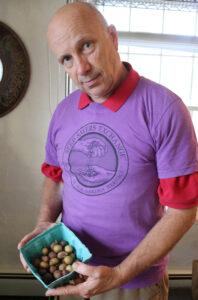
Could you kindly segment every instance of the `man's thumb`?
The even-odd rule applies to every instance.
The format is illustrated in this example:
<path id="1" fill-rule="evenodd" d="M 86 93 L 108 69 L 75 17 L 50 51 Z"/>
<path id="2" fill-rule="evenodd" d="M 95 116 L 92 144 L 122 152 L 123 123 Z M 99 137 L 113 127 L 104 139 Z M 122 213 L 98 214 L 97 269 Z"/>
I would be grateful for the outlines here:
<path id="1" fill-rule="evenodd" d="M 89 276 L 93 273 L 93 267 L 81 262 L 74 262 L 72 266 L 73 270 L 80 274 L 84 275 Z"/>

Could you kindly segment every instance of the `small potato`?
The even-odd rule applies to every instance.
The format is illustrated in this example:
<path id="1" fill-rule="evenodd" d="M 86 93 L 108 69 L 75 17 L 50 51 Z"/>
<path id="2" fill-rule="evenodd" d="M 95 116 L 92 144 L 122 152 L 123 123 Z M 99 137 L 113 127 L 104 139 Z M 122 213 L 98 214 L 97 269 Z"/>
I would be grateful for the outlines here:
<path id="1" fill-rule="evenodd" d="M 60 259 L 62 259 L 69 254 L 63 251 L 62 251 L 58 253 L 57 252 L 57 257 Z"/>
<path id="2" fill-rule="evenodd" d="M 51 260 L 50 258 L 49 264 L 50 266 L 55 265 L 57 265 L 59 263 L 59 259 L 57 258 L 52 258 Z"/>
<path id="3" fill-rule="evenodd" d="M 48 255 L 50 257 L 48 258 L 53 258 L 57 257 L 57 255 L 54 251 L 50 251 Z"/>
<path id="4" fill-rule="evenodd" d="M 64 247 L 69 244 L 67 243 L 69 242 L 62 240 L 61 240 L 60 243 L 61 246 Z"/>
<path id="5" fill-rule="evenodd" d="M 57 266 L 53 265 L 52 266 L 51 265 L 49 269 L 50 273 L 54 273 L 57 269 Z"/>
<path id="6" fill-rule="evenodd" d="M 76 258 L 76 257 L 74 253 L 72 253 L 69 255 L 73 260 L 73 262 Z"/>
<path id="7" fill-rule="evenodd" d="M 41 259 L 42 261 L 47 262 L 49 261 L 49 257 L 47 256 L 42 256 Z"/>
<path id="8" fill-rule="evenodd" d="M 66 268 L 66 269 L 68 272 L 72 272 L 73 270 L 72 266 L 71 265 L 67 265 Z"/>
<path id="9" fill-rule="evenodd" d="M 42 275 L 46 274 L 47 273 L 47 269 L 41 268 L 39 268 L 38 271 L 39 274 Z"/>
<path id="10" fill-rule="evenodd" d="M 53 274 L 54 278 L 57 279 L 61 277 L 62 276 L 62 272 L 60 270 L 56 270 Z"/>
<path id="11" fill-rule="evenodd" d="M 77 276 L 74 280 L 75 284 L 77 284 L 81 283 L 85 281 L 84 279 L 78 276 L 78 278 Z"/>
<path id="12" fill-rule="evenodd" d="M 72 253 L 74 249 L 73 248 L 72 246 L 69 245 L 65 246 L 64 250 L 65 248 L 65 252 L 70 253 Z"/>
<path id="13" fill-rule="evenodd" d="M 41 261 L 40 260 L 39 258 L 34 258 L 32 262 L 32 266 L 33 264 L 36 268 L 37 267 L 39 266 Z"/>
<path id="14" fill-rule="evenodd" d="M 64 259 L 64 261 L 67 265 L 71 265 L 73 261 L 73 260 L 70 256 L 66 256 Z"/>
<path id="15" fill-rule="evenodd" d="M 44 274 L 42 277 L 43 281 L 48 284 L 52 282 L 53 280 L 54 279 L 52 274 L 48 272 L 49 273 Z"/>
<path id="16" fill-rule="evenodd" d="M 40 267 L 45 269 L 49 268 L 49 264 L 47 262 L 41 261 L 40 263 Z"/>
<path id="17" fill-rule="evenodd" d="M 59 243 L 56 241 L 53 242 L 54 243 L 51 243 L 50 247 L 52 251 L 54 247 L 54 246 Z"/>
<path id="18" fill-rule="evenodd" d="M 66 265 L 67 264 L 63 263 L 59 265 L 59 270 L 62 271 L 66 269 Z"/>
<path id="19" fill-rule="evenodd" d="M 48 255 L 49 251 L 50 250 L 46 247 L 42 248 L 42 254 L 44 255 Z"/>
<path id="20" fill-rule="evenodd" d="M 57 244 L 58 245 L 56 245 L 53 247 L 53 251 L 56 253 L 58 253 L 62 251 L 62 246 Z"/>
<path id="21" fill-rule="evenodd" d="M 69 272 L 68 271 L 64 269 L 63 271 L 62 269 L 62 276 L 64 276 L 68 274 Z"/>

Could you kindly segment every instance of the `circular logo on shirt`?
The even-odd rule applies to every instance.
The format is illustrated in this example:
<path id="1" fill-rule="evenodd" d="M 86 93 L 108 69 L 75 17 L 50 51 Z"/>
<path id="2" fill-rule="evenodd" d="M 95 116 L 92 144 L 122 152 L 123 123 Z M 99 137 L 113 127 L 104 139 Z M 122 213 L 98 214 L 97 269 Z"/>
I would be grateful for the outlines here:
<path id="1" fill-rule="evenodd" d="M 125 148 L 119 136 L 108 126 L 100 123 L 89 123 L 81 128 L 70 138 L 65 147 L 63 155 L 63 163 L 65 168 L 69 173 L 71 178 L 71 182 L 74 188 L 80 192 L 87 195 L 99 195 L 107 192 L 115 188 L 123 181 L 127 174 L 128 170 L 128 156 Z"/>

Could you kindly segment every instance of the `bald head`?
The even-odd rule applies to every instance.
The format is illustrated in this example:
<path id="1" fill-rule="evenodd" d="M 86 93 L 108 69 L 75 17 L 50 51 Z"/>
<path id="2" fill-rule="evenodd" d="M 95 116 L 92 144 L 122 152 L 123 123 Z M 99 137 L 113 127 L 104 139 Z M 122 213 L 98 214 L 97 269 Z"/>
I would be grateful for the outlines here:
<path id="1" fill-rule="evenodd" d="M 53 16 L 48 26 L 47 35 L 47 36 L 49 43 L 51 39 L 57 30 L 57 28 L 68 26 L 69 27 L 72 23 L 74 27 L 77 23 L 82 23 L 82 25 L 87 24 L 89 24 L 89 26 L 96 26 L 101 28 L 104 32 L 107 31 L 108 25 L 105 19 L 101 13 L 92 5 L 90 3 L 78 2 L 77 2 L 65 5 L 58 10 Z"/>

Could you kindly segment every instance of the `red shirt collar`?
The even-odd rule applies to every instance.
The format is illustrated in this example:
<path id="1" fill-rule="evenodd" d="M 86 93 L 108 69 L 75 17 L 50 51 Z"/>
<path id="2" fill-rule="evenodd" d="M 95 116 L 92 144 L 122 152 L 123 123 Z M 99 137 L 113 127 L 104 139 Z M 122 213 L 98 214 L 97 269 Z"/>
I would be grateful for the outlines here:
<path id="1" fill-rule="evenodd" d="M 129 63 L 124 62 L 125 67 L 129 70 L 128 74 L 126 78 L 116 91 L 107 99 L 102 103 L 100 104 L 111 110 L 115 112 L 124 104 L 133 91 L 137 85 L 140 78 L 139 74 L 135 71 Z M 82 109 L 89 105 L 92 101 L 89 97 L 85 92 L 82 92 L 82 93 L 79 100 L 78 109 Z"/>

